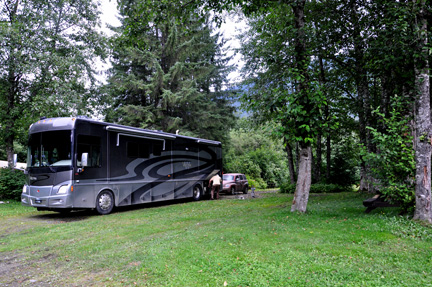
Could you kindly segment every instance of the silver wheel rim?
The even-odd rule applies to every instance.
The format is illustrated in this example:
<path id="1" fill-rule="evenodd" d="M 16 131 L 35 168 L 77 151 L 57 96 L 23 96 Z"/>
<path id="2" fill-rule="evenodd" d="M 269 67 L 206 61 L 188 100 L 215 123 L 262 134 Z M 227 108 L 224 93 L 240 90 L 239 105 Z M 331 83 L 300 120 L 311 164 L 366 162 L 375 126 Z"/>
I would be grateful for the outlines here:
<path id="1" fill-rule="evenodd" d="M 99 199 L 99 207 L 103 210 L 107 210 L 111 207 L 112 203 L 112 200 L 110 196 L 106 193 L 105 193 L 101 195 Z"/>
<path id="2" fill-rule="evenodd" d="M 200 189 L 197 187 L 195 187 L 194 190 L 194 198 L 198 198 L 200 194 Z"/>

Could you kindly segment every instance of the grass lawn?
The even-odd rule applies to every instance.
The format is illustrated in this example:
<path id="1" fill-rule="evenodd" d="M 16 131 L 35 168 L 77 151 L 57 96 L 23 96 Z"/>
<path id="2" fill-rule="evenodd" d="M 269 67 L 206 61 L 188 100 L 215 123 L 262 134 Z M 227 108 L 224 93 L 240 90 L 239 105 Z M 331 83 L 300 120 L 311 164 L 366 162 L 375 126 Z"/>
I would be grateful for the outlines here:
<path id="1" fill-rule="evenodd" d="M 108 216 L 99 216 L 87 211 L 74 212 L 66 216 L 51 212 L 38 212 L 32 208 L 23 207 L 18 203 L 0 204 L 0 286 L 358 286 L 432 286 L 432 229 L 398 216 L 395 208 L 376 209 L 367 215 L 361 201 L 369 196 L 356 193 L 318 194 L 310 196 L 307 214 L 290 213 L 292 195 L 269 193 L 254 199 L 227 199 L 215 201 L 185 202 L 142 206 L 128 210 L 122 209 Z"/>

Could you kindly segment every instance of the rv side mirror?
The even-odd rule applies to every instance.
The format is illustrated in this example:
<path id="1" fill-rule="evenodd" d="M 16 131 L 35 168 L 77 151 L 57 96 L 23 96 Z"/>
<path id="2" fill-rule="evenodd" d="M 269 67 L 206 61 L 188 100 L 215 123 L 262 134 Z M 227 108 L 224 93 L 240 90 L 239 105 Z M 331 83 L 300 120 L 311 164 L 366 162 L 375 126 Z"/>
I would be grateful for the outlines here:
<path id="1" fill-rule="evenodd" d="M 13 157 L 13 167 L 16 167 L 17 165 L 17 154 L 14 154 Z"/>
<path id="2" fill-rule="evenodd" d="M 82 153 L 81 158 L 81 166 L 83 167 L 87 167 L 88 165 L 88 153 Z"/>

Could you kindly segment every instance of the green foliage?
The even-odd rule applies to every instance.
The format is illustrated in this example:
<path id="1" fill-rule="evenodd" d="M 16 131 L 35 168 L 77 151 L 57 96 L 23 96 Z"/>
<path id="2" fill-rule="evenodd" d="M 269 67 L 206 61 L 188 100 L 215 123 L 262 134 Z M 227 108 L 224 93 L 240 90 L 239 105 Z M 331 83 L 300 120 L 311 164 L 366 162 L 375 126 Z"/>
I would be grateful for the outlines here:
<path id="1" fill-rule="evenodd" d="M 379 110 L 373 111 L 381 117 L 380 121 L 385 128 L 384 130 L 379 130 L 375 128 L 369 128 L 373 137 L 373 141 L 376 145 L 378 151 L 374 153 L 367 152 L 364 148 L 362 155 L 366 163 L 370 165 L 375 177 L 379 180 L 378 185 L 379 191 L 383 194 L 387 196 L 388 200 L 400 203 L 403 211 L 412 212 L 415 204 L 415 190 L 414 186 L 415 182 L 415 153 L 412 146 L 413 142 L 412 132 L 410 126 L 410 118 L 400 112 L 405 108 L 403 102 L 395 102 L 390 113 L 390 117 L 385 117 Z"/>
<path id="2" fill-rule="evenodd" d="M 19 170 L 17 170 L 6 168 L 0 168 L 0 200 L 7 200 L 7 199 L 20 201 L 23 186 L 25 183 L 25 176 L 23 172 Z"/>
<path id="3" fill-rule="evenodd" d="M 224 168 L 226 173 L 231 172 L 236 172 L 243 173 L 256 181 L 256 187 L 260 186 L 265 189 L 268 186 L 278 186 L 279 183 L 285 181 L 289 178 L 288 165 L 283 145 L 281 141 L 273 138 L 267 130 L 270 127 L 262 126 L 254 127 L 252 123 L 244 124 L 249 121 L 244 119 L 239 121 L 239 127 L 232 129 L 229 133 L 229 141 L 224 147 Z"/>
<path id="4" fill-rule="evenodd" d="M 342 192 L 351 191 L 352 189 L 348 187 L 339 185 L 337 184 L 312 184 L 310 189 L 310 193 L 337 193 Z M 288 193 L 292 194 L 295 193 L 296 188 L 296 184 L 284 183 L 280 185 L 280 190 L 279 188 L 280 193 Z"/>
<path id="5" fill-rule="evenodd" d="M 98 6 L 93 0 L 29 0 L 27 1 L 2 1 L 0 8 L 0 126 L 0 146 L 5 146 L 9 157 L 14 153 L 13 148 L 14 141 L 25 143 L 26 135 L 29 125 L 41 116 L 62 116 L 74 114 L 92 115 L 94 107 L 99 105 L 98 96 L 95 90 L 97 81 L 95 77 L 94 62 L 98 57 L 105 58 L 105 37 L 97 30 L 100 25 Z"/>
<path id="6" fill-rule="evenodd" d="M 254 187 L 255 188 L 258 190 L 260 190 L 267 189 L 268 185 L 267 184 L 264 180 L 265 179 L 259 178 L 252 178 L 249 176 L 247 176 L 248 182 L 250 188 Z"/>
<path id="7" fill-rule="evenodd" d="M 325 182 L 339 185 L 344 186 L 349 186 L 359 182 L 359 167 L 358 169 L 359 161 L 360 150 L 358 147 L 358 143 L 355 138 L 355 134 L 351 133 L 352 134 L 341 135 L 341 137 L 338 141 L 333 143 L 333 149 L 331 159 L 331 163 L 330 178 L 326 179 L 325 178 Z"/>
<path id="8" fill-rule="evenodd" d="M 140 1 L 119 1 L 120 13 L 124 18 L 121 27 L 114 29 L 117 33 L 111 40 L 113 52 L 113 67 L 109 73 L 109 83 L 105 87 L 109 104 L 105 112 L 106 120 L 139 127 L 166 131 L 174 133 L 179 130 L 181 134 L 193 135 L 204 138 L 222 140 L 226 139 L 227 133 L 223 130 L 232 123 L 234 110 L 229 99 L 230 93 L 222 90 L 230 68 L 226 62 L 230 59 L 221 52 L 224 41 L 219 34 L 214 32 L 208 15 L 202 18 L 196 17 L 193 12 L 187 10 L 181 15 L 175 15 L 168 7 L 174 8 L 170 1 Z M 162 15 L 157 15 L 157 10 L 161 10 Z M 139 19 L 139 23 L 134 22 Z"/>
<path id="9" fill-rule="evenodd" d="M 292 184 L 288 182 L 283 182 L 285 183 L 280 184 L 279 188 L 279 192 L 281 193 L 285 193 L 294 194 L 296 189 L 296 184 Z"/>
<path id="10" fill-rule="evenodd" d="M 248 110 L 253 112 L 255 116 L 263 121 L 278 122 L 277 131 L 290 142 L 314 143 L 318 132 L 322 131 L 324 127 L 328 127 L 327 119 L 323 120 L 323 109 L 326 104 L 326 94 L 321 91 L 322 87 L 310 65 L 312 47 L 311 42 L 313 35 L 309 22 L 302 32 L 308 36 L 299 40 L 299 32 L 294 24 L 294 17 L 291 5 L 278 3 L 278 7 L 271 9 L 272 13 L 255 14 L 248 19 L 249 31 L 241 35 L 240 39 L 242 44 L 241 51 L 245 60 L 245 65 L 242 71 L 248 88 L 242 97 L 242 103 Z M 294 45 L 287 45 L 287 42 L 296 43 L 306 38 L 306 50 L 300 53 L 304 58 L 304 62 L 300 64 L 298 58 L 298 47 Z"/>

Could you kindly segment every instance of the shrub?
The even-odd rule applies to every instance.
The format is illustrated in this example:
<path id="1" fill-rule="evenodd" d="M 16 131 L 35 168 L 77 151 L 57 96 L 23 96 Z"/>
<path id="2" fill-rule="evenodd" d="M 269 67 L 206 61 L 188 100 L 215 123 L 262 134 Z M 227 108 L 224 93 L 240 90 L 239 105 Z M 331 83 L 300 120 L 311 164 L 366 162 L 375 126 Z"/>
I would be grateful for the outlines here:
<path id="1" fill-rule="evenodd" d="M 286 182 L 281 184 L 280 185 L 280 193 L 288 193 L 293 194 L 295 192 L 296 186 L 295 184 L 291 184 L 291 183 Z"/>
<path id="2" fill-rule="evenodd" d="M 334 193 L 346 191 L 350 191 L 352 190 L 347 190 L 347 187 L 344 187 L 340 185 L 334 184 L 324 184 L 321 183 L 317 184 L 312 184 L 310 189 L 310 193 Z M 297 185 L 288 183 L 284 183 L 280 185 L 280 193 L 294 193 Z"/>
<path id="3" fill-rule="evenodd" d="M 347 191 L 348 188 L 337 184 L 312 184 L 311 187 L 310 193 L 335 193 L 340 192 Z"/>
<path id="4" fill-rule="evenodd" d="M 363 147 L 362 152 L 363 159 L 369 166 L 375 178 L 379 182 L 377 186 L 380 192 L 392 201 L 400 203 L 402 212 L 413 213 L 415 205 L 415 151 L 412 146 L 413 142 L 413 137 L 411 134 L 410 118 L 405 116 L 405 105 L 397 101 L 390 112 L 390 116 L 386 119 L 385 115 L 377 110 L 373 111 L 381 117 L 380 123 L 387 128 L 383 131 L 369 127 L 373 137 L 372 141 L 376 146 L 378 152 L 374 153 L 369 152 L 366 147 Z"/>
<path id="5" fill-rule="evenodd" d="M 25 184 L 25 176 L 22 171 L 6 168 L 0 168 L 0 200 L 4 200 L 8 199 L 13 200 L 20 200 L 23 185 Z"/>
<path id="6" fill-rule="evenodd" d="M 257 189 L 266 189 L 267 187 L 267 183 L 261 178 L 251 178 L 248 176 L 247 175 L 248 180 L 249 188 L 255 187 Z"/>

